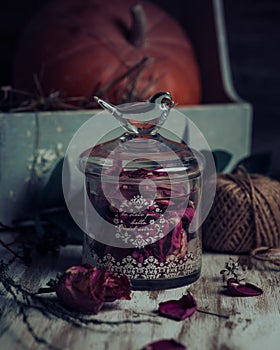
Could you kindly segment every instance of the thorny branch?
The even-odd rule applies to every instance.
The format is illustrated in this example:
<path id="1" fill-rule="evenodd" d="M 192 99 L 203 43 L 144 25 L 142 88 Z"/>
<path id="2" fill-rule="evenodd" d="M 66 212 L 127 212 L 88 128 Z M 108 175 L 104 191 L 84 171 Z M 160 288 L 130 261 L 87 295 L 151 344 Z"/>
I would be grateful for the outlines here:
<path id="1" fill-rule="evenodd" d="M 0 233 L 15 233 L 15 237 L 12 243 L 7 243 L 0 239 L 0 245 L 10 253 L 11 257 L 12 258 L 8 261 L 10 265 L 15 259 L 18 259 L 27 266 L 30 266 L 32 262 L 32 258 L 34 253 L 39 253 L 40 255 L 44 255 L 50 252 L 57 253 L 60 247 L 66 244 L 63 235 L 60 231 L 55 231 L 55 229 L 50 223 L 46 222 L 40 224 L 48 231 L 44 231 L 43 235 L 39 236 L 36 222 L 32 222 L 28 225 L 24 225 L 8 226 L 0 222 Z M 17 246 L 17 250 L 12 248 L 13 245 Z"/>
<path id="2" fill-rule="evenodd" d="M 0 264 L 0 280 L 5 290 L 14 300 L 18 308 L 18 310 L 23 322 L 26 326 L 29 333 L 38 344 L 43 344 L 52 350 L 60 350 L 60 349 L 52 345 L 45 339 L 37 335 L 37 334 L 29 320 L 29 310 L 32 309 L 40 312 L 43 316 L 48 318 L 53 317 L 60 319 L 70 324 L 75 327 L 90 329 L 89 325 L 102 325 L 113 326 L 125 324 L 140 324 L 146 322 L 156 324 L 160 324 L 160 322 L 149 318 L 145 319 L 134 319 L 132 320 L 128 319 L 120 321 L 105 321 L 90 317 L 86 317 L 78 313 L 70 311 L 64 308 L 57 302 L 38 296 L 37 293 L 31 292 L 27 290 L 17 283 L 14 280 L 8 273 L 8 264 L 1 261 Z"/>

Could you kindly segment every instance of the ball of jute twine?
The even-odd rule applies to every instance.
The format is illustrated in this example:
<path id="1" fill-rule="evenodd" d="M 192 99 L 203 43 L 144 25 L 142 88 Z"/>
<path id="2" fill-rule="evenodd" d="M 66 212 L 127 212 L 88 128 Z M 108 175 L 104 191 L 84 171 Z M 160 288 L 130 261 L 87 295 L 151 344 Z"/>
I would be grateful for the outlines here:
<path id="1" fill-rule="evenodd" d="M 203 226 L 203 244 L 205 249 L 222 252 L 242 253 L 246 253 L 250 252 L 254 249 L 262 246 L 269 247 L 279 247 L 280 239 L 280 182 L 258 174 L 249 174 L 241 170 L 234 174 L 220 174 L 217 178 L 217 185 L 216 194 L 212 208 Z"/>

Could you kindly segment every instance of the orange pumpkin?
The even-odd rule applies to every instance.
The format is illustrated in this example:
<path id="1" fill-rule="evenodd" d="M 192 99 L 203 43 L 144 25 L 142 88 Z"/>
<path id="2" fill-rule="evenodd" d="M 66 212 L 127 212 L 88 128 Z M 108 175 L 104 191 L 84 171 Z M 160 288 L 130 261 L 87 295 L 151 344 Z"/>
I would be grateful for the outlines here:
<path id="1" fill-rule="evenodd" d="M 137 100 L 144 100 L 157 91 L 170 91 L 176 101 L 182 105 L 187 104 L 196 104 L 200 102 L 201 90 L 198 67 L 192 47 L 188 38 L 177 22 L 160 8 L 148 2 L 142 2 L 134 7 L 136 1 L 130 0 L 115 1 L 110 0 L 57 0 L 50 3 L 37 14 L 26 29 L 21 38 L 18 47 L 14 65 L 14 85 L 18 88 L 28 91 L 35 91 L 35 75 L 39 81 L 45 96 L 54 91 L 59 91 L 62 96 L 69 97 L 83 96 L 90 98 L 95 94 L 107 99 L 115 104 Z"/>

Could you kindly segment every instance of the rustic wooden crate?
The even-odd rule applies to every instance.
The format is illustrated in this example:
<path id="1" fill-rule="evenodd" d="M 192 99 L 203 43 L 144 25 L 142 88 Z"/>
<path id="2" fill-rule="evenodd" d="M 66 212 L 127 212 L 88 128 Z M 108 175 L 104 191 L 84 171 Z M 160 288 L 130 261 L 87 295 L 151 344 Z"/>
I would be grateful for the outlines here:
<path id="1" fill-rule="evenodd" d="M 185 27 L 189 34 L 196 50 L 201 71 L 203 90 L 203 105 L 178 108 L 193 121 L 205 136 L 212 150 L 224 150 L 234 154 L 228 169 L 237 161 L 250 153 L 252 113 L 250 105 L 239 98 L 232 84 L 227 49 L 222 4 L 220 0 L 199 0 L 195 2 L 177 2 L 182 7 L 179 12 L 185 17 Z M 91 117 L 97 111 L 84 111 L 66 112 L 56 111 L 55 112 L 5 113 L 0 114 L 0 221 L 9 224 L 14 220 L 24 217 L 34 210 L 35 203 L 34 199 L 47 180 L 53 167 L 66 148 L 73 135 L 83 123 Z M 40 178 L 32 181 L 30 169 L 36 149 L 54 152 L 61 147 L 59 155 L 50 162 L 49 170 L 42 174 Z M 164 125 L 179 135 L 184 133 L 179 123 L 170 120 Z M 170 2 L 162 1 L 163 7 L 170 6 Z M 101 135 L 101 129 L 96 129 L 97 135 Z"/>

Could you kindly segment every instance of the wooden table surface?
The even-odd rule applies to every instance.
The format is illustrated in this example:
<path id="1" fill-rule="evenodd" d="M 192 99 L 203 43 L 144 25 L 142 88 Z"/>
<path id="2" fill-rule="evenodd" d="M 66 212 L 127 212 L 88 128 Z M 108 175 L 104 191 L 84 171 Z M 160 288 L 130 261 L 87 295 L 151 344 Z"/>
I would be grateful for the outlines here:
<path id="1" fill-rule="evenodd" d="M 98 315 L 89 317 L 101 320 L 119 321 L 124 320 L 151 320 L 137 324 L 130 323 L 118 325 L 91 325 L 87 329 L 77 328 L 62 320 L 54 317 L 48 318 L 35 310 L 30 311 L 29 320 L 37 335 L 44 338 L 56 347 L 61 349 L 132 350 L 139 350 L 149 342 L 164 338 L 173 338 L 184 344 L 191 350 L 245 350 L 255 349 L 276 350 L 280 349 L 280 320 L 279 271 L 257 266 L 247 271 L 247 280 L 262 287 L 264 291 L 263 295 L 256 297 L 234 297 L 226 296 L 223 292 L 223 284 L 219 273 L 230 255 L 203 253 L 203 268 L 201 278 L 188 288 L 186 287 L 163 291 L 133 291 L 131 301 L 118 301 L 106 305 Z M 14 262 L 11 266 L 9 272 L 12 277 L 23 286 L 29 290 L 36 291 L 50 279 L 55 277 L 57 272 L 75 264 L 81 263 L 81 247 L 68 246 L 62 249 L 58 256 L 41 257 L 33 266 L 27 268 L 21 262 Z M 18 306 L 4 291 L 0 296 L 0 349 L 7 350 L 47 349 L 46 345 L 38 345 L 30 334 L 18 313 Z M 159 302 L 180 297 L 189 290 L 193 293 L 198 303 L 200 309 L 217 313 L 223 315 L 229 315 L 228 319 L 198 312 L 184 321 L 179 322 L 160 317 L 154 314 Z M 57 301 L 53 294 L 53 303 Z"/>

